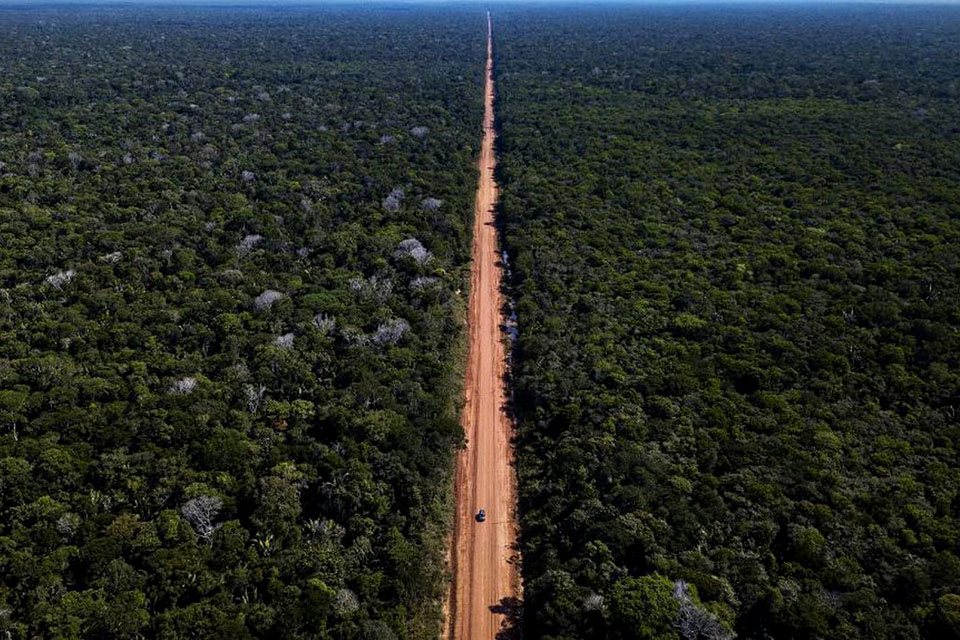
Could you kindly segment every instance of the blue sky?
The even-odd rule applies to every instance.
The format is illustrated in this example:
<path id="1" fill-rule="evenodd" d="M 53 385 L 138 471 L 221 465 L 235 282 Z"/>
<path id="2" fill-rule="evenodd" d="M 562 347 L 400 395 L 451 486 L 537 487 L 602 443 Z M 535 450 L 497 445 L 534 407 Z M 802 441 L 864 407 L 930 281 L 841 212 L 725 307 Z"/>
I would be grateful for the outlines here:
<path id="1" fill-rule="evenodd" d="M 219 6 L 302 6 L 344 5 L 367 6 L 412 5 L 466 5 L 495 7 L 499 4 L 544 6 L 552 4 L 569 6 L 578 5 L 586 6 L 610 4 L 625 5 L 671 5 L 702 6 L 743 5 L 747 4 L 779 6 L 800 5 L 829 6 L 846 5 L 915 5 L 960 6 L 960 0 L 0 0 L 0 7 L 19 7 L 65 5 L 106 5 L 205 6 L 214 7 Z"/>
<path id="2" fill-rule="evenodd" d="M 950 4 L 960 5 L 960 0 L 578 0 L 492 0 L 488 2 L 481 0 L 0 0 L 0 6 L 7 5 L 26 6 L 33 5 L 134 4 L 169 5 L 269 5 L 278 6 L 291 5 L 358 4 L 382 5 L 399 4 L 488 4 L 494 6 L 498 4 L 579 4 L 586 5 L 609 4 L 744 4 L 817 4 L 821 5 L 842 4 L 913 4 L 917 5 Z"/>

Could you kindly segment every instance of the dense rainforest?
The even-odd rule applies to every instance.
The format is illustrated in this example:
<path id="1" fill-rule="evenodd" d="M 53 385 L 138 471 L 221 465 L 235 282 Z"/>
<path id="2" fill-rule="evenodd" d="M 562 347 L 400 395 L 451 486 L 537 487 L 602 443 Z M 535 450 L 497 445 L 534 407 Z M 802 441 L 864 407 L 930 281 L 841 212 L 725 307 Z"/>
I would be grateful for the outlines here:
<path id="1" fill-rule="evenodd" d="M 498 94 L 502 233 L 511 264 L 517 326 L 513 373 L 527 638 L 654 638 L 903 639 L 960 637 L 960 55 L 960 11 L 955 7 L 627 7 L 505 8 L 494 14 Z"/>
<path id="2" fill-rule="evenodd" d="M 0 638 L 301 638 L 374 639 L 435 637 L 439 628 L 452 454 L 461 438 L 457 415 L 466 277 L 482 107 L 485 18 L 478 10 L 60 7 L 0 7 Z"/>

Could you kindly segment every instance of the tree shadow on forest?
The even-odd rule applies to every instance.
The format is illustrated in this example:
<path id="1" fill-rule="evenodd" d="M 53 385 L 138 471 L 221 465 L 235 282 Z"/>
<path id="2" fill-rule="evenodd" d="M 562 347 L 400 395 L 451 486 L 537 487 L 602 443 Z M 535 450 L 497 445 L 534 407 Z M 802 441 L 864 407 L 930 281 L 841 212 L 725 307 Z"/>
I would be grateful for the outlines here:
<path id="1" fill-rule="evenodd" d="M 504 619 L 501 624 L 501 628 L 496 636 L 496 640 L 520 640 L 522 636 L 521 632 L 522 624 L 523 607 L 522 602 L 519 598 L 513 597 L 501 598 L 499 604 L 491 606 L 490 609 L 493 613 L 504 615 Z"/>

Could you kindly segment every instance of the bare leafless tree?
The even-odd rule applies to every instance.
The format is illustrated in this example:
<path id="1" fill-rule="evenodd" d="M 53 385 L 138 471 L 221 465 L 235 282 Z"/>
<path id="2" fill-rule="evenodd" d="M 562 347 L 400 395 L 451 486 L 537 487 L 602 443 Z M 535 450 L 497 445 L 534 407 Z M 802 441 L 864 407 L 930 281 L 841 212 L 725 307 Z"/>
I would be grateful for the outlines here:
<path id="1" fill-rule="evenodd" d="M 401 318 L 394 318 L 380 324 L 370 339 L 376 344 L 394 344 L 400 340 L 410 329 L 409 323 L 405 320 Z"/>
<path id="2" fill-rule="evenodd" d="M 276 301 L 280 300 L 283 296 L 283 294 L 274 290 L 264 290 L 254 301 L 254 309 L 259 311 L 264 310 L 269 310 Z"/>
<path id="3" fill-rule="evenodd" d="M 399 243 L 395 252 L 395 257 L 399 259 L 406 258 L 410 258 L 418 264 L 423 265 L 431 260 L 432 254 L 424 247 L 420 241 L 415 238 L 407 238 Z"/>
<path id="4" fill-rule="evenodd" d="M 256 386 L 252 385 L 246 385 L 244 388 L 244 392 L 246 399 L 248 409 L 251 413 L 256 414 L 261 404 L 266 390 L 265 386 L 261 384 Z"/>
<path id="5" fill-rule="evenodd" d="M 687 640 L 731 640 L 735 636 L 718 619 L 709 612 L 699 607 L 689 594 L 688 585 L 685 580 L 678 580 L 674 583 L 672 595 L 679 602 L 680 608 L 674 623 L 681 636 Z"/>
<path id="6" fill-rule="evenodd" d="M 404 191 L 400 188 L 394 188 L 381 204 L 387 210 L 391 212 L 395 212 L 399 210 L 404 196 Z"/>
<path id="7" fill-rule="evenodd" d="M 223 503 L 222 498 L 210 496 L 200 496 L 187 501 L 181 509 L 183 516 L 195 529 L 197 533 L 203 540 L 208 541 L 213 534 L 221 525 L 214 522 L 222 509 Z"/>

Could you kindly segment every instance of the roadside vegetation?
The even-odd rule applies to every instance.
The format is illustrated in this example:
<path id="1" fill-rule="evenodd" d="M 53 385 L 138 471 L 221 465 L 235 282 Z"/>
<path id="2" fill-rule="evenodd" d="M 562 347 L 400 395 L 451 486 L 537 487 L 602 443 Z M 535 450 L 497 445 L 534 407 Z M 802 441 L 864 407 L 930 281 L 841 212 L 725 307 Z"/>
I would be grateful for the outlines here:
<path id="1" fill-rule="evenodd" d="M 461 338 L 482 100 L 485 23 L 481 12 L 434 11 L 105 8 L 3 8 L 0 18 L 0 636 L 7 638 L 435 638 L 443 592 L 443 536 L 452 454 L 460 439 L 456 348 Z"/>
<path id="2" fill-rule="evenodd" d="M 956 55 L 960 14 L 954 7 L 797 7 L 514 9 L 495 14 L 503 236 L 511 262 L 518 331 L 513 382 L 518 423 L 518 465 L 527 638 L 921 638 L 960 638 L 960 377 L 960 217 L 960 59 Z"/>

